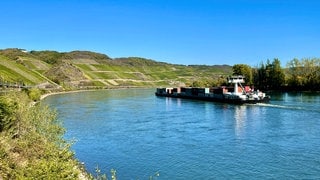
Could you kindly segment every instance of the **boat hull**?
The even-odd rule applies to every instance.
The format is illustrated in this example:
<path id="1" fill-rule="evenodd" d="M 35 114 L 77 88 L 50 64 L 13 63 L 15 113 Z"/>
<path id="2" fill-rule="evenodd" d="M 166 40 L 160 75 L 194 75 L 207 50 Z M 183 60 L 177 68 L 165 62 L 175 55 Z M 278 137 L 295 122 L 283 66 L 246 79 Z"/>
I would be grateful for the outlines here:
<path id="1" fill-rule="evenodd" d="M 224 103 L 237 104 L 251 104 L 262 103 L 266 103 L 270 101 L 270 96 L 267 96 L 262 99 L 248 99 L 244 100 L 239 98 L 233 98 L 235 99 L 229 98 L 226 97 L 228 96 L 223 95 L 215 97 L 209 96 L 202 96 L 190 95 L 176 94 L 158 93 L 156 91 L 155 95 L 159 97 L 169 97 L 174 98 L 189 99 L 205 101 L 216 102 Z"/>

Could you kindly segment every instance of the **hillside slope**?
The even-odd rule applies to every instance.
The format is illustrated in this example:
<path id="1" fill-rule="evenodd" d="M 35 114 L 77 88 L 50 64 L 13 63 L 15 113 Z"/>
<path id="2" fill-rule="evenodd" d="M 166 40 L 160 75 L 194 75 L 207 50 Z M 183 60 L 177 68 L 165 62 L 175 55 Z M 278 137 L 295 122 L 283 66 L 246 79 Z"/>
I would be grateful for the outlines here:
<path id="1" fill-rule="evenodd" d="M 212 84 L 217 83 L 221 81 L 220 77 L 232 74 L 232 67 L 227 65 L 217 65 L 213 66 L 199 65 L 176 65 L 137 57 L 119 58 L 113 59 L 104 54 L 87 51 L 58 52 L 54 51 L 33 51 L 27 52 L 20 49 L 5 49 L 0 51 L 0 74 L 1 82 L 7 82 L 28 84 L 34 86 L 41 84 L 51 84 L 51 88 L 60 86 L 73 89 L 86 88 L 101 88 L 124 87 L 144 87 L 190 85 L 201 84 L 206 86 Z"/>

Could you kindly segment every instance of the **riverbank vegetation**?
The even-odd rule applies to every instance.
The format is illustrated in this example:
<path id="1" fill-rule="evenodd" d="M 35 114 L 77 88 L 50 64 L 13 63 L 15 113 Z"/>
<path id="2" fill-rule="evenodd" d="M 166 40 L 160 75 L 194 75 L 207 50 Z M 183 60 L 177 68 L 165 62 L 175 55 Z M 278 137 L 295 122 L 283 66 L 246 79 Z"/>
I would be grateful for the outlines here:
<path id="1" fill-rule="evenodd" d="M 233 74 L 238 75 L 240 74 L 246 76 L 246 85 L 253 85 L 257 88 L 265 90 L 296 91 L 320 91 L 320 58 L 305 58 L 300 60 L 294 59 L 288 62 L 285 68 L 281 68 L 281 63 L 279 59 L 274 59 L 271 63 L 268 59 L 266 63 L 262 63 L 256 67 L 250 67 L 249 65 L 241 64 L 237 64 L 233 66 Z"/>
<path id="2" fill-rule="evenodd" d="M 74 159 L 74 155 L 70 148 L 71 144 L 63 139 L 64 130 L 56 116 L 56 113 L 45 106 L 39 104 L 35 105 L 32 105 L 33 100 L 30 99 L 25 92 L 9 92 L 0 95 L 0 179 L 85 179 L 88 177 L 80 167 L 78 161 Z"/>

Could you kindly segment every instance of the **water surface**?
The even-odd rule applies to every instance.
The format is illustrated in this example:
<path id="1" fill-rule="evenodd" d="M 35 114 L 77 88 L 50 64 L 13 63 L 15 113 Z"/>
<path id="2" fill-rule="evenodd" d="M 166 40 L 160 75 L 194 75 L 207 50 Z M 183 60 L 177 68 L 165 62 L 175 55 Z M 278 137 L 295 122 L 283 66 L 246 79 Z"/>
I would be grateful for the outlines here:
<path id="1" fill-rule="evenodd" d="M 320 179 L 320 94 L 295 93 L 273 94 L 270 104 L 245 105 L 235 105 L 159 97 L 154 97 L 154 89 L 126 89 L 124 90 L 111 90 L 58 95 L 48 97 L 44 102 L 57 109 L 59 116 L 67 130 L 65 138 L 77 140 L 72 148 L 80 161 L 84 162 L 89 172 L 94 173 L 97 166 L 105 173 L 109 173 L 110 169 L 116 169 L 118 179 L 147 179 L 158 172 L 160 176 L 156 179 Z"/>

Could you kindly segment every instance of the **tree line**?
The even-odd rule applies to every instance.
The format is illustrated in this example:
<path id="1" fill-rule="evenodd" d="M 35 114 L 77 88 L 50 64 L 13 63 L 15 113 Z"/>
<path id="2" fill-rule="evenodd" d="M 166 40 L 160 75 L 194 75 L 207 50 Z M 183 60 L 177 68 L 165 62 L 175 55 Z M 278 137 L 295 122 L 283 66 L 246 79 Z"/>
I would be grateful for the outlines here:
<path id="1" fill-rule="evenodd" d="M 285 68 L 281 68 L 281 63 L 279 59 L 275 58 L 273 61 L 267 60 L 266 63 L 261 63 L 256 67 L 251 67 L 245 64 L 237 64 L 232 67 L 233 71 L 233 75 L 244 75 L 246 79 L 246 85 L 254 86 L 256 88 L 267 90 L 299 91 L 303 90 L 306 91 L 316 91 L 320 90 L 320 58 L 305 58 L 300 60 L 296 58 L 288 62 Z"/>

